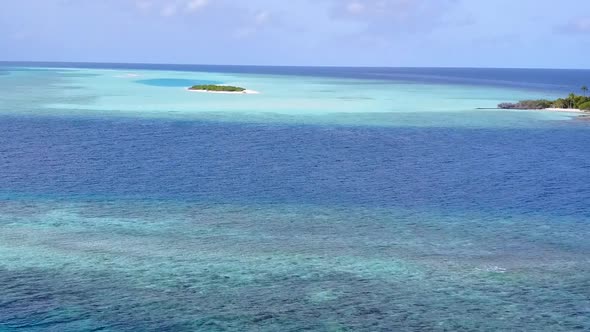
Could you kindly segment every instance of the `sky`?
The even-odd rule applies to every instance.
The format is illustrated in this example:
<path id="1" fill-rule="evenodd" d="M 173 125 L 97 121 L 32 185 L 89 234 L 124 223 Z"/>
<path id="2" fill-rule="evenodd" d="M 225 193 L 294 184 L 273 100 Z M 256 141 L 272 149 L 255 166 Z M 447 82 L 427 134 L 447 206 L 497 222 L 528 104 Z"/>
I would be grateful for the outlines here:
<path id="1" fill-rule="evenodd" d="M 0 61 L 41 61 L 263 65 L 430 67 L 586 68 L 590 68 L 590 0 L 272 0 L 0 0 Z"/>

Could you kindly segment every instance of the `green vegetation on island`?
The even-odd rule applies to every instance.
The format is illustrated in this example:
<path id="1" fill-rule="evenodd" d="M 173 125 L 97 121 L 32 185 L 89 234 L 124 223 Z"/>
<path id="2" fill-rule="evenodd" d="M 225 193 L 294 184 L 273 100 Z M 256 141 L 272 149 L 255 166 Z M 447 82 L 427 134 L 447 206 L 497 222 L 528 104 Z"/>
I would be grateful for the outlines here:
<path id="1" fill-rule="evenodd" d="M 220 85 L 196 85 L 191 87 L 190 86 L 189 90 L 209 91 L 218 92 L 242 92 L 246 91 L 246 89 L 241 87 L 232 86 Z"/>
<path id="2" fill-rule="evenodd" d="M 578 109 L 586 111 L 590 111 L 590 97 L 587 96 L 589 90 L 587 86 L 583 86 L 581 89 L 584 95 L 578 95 L 571 93 L 565 98 L 561 98 L 554 100 L 548 100 L 544 99 L 536 100 L 525 100 L 514 103 L 502 103 L 498 105 L 498 108 L 505 109 L 518 109 L 535 110 L 551 108 L 562 109 Z"/>

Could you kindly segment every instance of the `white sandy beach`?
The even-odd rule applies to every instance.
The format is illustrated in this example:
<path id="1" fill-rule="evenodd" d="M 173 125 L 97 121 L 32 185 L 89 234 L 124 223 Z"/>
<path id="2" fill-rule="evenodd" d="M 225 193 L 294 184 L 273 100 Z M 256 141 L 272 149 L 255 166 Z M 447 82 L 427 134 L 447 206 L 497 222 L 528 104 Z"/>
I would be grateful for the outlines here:
<path id="1" fill-rule="evenodd" d="M 554 108 L 547 108 L 540 111 L 560 112 L 573 113 L 586 113 L 588 112 L 578 109 L 572 109 Z"/>
<path id="2" fill-rule="evenodd" d="M 590 112 L 578 109 L 570 109 L 556 108 L 534 109 L 511 109 L 493 108 L 492 110 L 514 111 L 519 112 L 535 112 L 566 113 L 588 114 L 590 114 Z"/>

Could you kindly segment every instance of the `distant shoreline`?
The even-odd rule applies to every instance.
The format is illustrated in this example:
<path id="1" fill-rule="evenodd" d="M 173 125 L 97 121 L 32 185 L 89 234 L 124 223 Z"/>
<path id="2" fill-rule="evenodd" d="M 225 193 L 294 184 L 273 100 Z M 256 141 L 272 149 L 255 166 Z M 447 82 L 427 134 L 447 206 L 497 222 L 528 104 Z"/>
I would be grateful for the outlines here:
<path id="1" fill-rule="evenodd" d="M 568 113 L 589 114 L 590 116 L 590 113 L 586 111 L 578 109 L 556 108 L 531 109 L 508 108 L 493 107 L 487 108 L 482 108 L 475 108 L 478 110 L 495 110 L 516 111 L 521 111 L 542 112 L 553 112 Z"/>
<path id="2" fill-rule="evenodd" d="M 586 113 L 590 112 L 590 97 L 587 96 L 588 88 L 587 86 L 582 86 L 581 89 L 584 93 L 584 95 L 577 95 L 574 93 L 570 93 L 567 97 L 554 100 L 543 99 L 529 100 L 522 100 L 514 103 L 508 102 L 501 103 L 496 106 L 500 109 L 515 110 L 531 110 L 555 112 L 580 113 Z"/>

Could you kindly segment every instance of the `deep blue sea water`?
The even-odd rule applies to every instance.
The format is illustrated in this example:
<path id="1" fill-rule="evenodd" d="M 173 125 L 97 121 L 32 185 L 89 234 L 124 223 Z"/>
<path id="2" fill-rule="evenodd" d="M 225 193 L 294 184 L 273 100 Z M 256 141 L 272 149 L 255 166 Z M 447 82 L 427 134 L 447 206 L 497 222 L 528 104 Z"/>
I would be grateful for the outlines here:
<path id="1" fill-rule="evenodd" d="M 315 124 L 245 123 L 97 116 L 52 116 L 7 114 L 0 116 L 0 331 L 586 331 L 590 330 L 590 123 L 576 119 L 523 128 L 410 127 Z M 462 69 L 296 68 L 127 65 L 94 65 L 90 68 L 162 69 L 340 77 L 509 86 L 567 92 L 582 84 L 589 71 Z M 166 86 L 175 82 L 155 82 Z"/>
<path id="2" fill-rule="evenodd" d="M 590 69 L 577 69 L 573 70 L 555 69 L 484 68 L 389 68 L 367 67 L 298 67 L 210 65 L 145 64 L 66 63 L 44 62 L 0 62 L 0 74 L 3 67 L 13 70 L 46 70 L 32 67 L 65 68 L 83 68 L 104 69 L 185 71 L 272 75 L 305 76 L 364 79 L 416 83 L 462 84 L 492 86 L 503 86 L 563 92 L 579 92 L 581 86 L 588 85 L 588 78 L 590 74 Z"/>
<path id="3" fill-rule="evenodd" d="M 513 212 L 590 217 L 584 203 L 590 202 L 590 181 L 584 181 L 589 171 L 590 144 L 583 144 L 590 134 L 589 128 L 576 123 L 556 128 L 528 129 L 388 128 L 231 124 L 174 121 L 4 117 L 0 125 L 0 152 L 2 156 L 0 186 L 3 192 L 56 196 L 79 196 L 96 195 L 181 200 L 202 200 L 223 203 L 251 203 L 308 204 L 381 207 L 428 208 L 451 211 L 455 210 L 488 211 L 500 214 Z"/>

